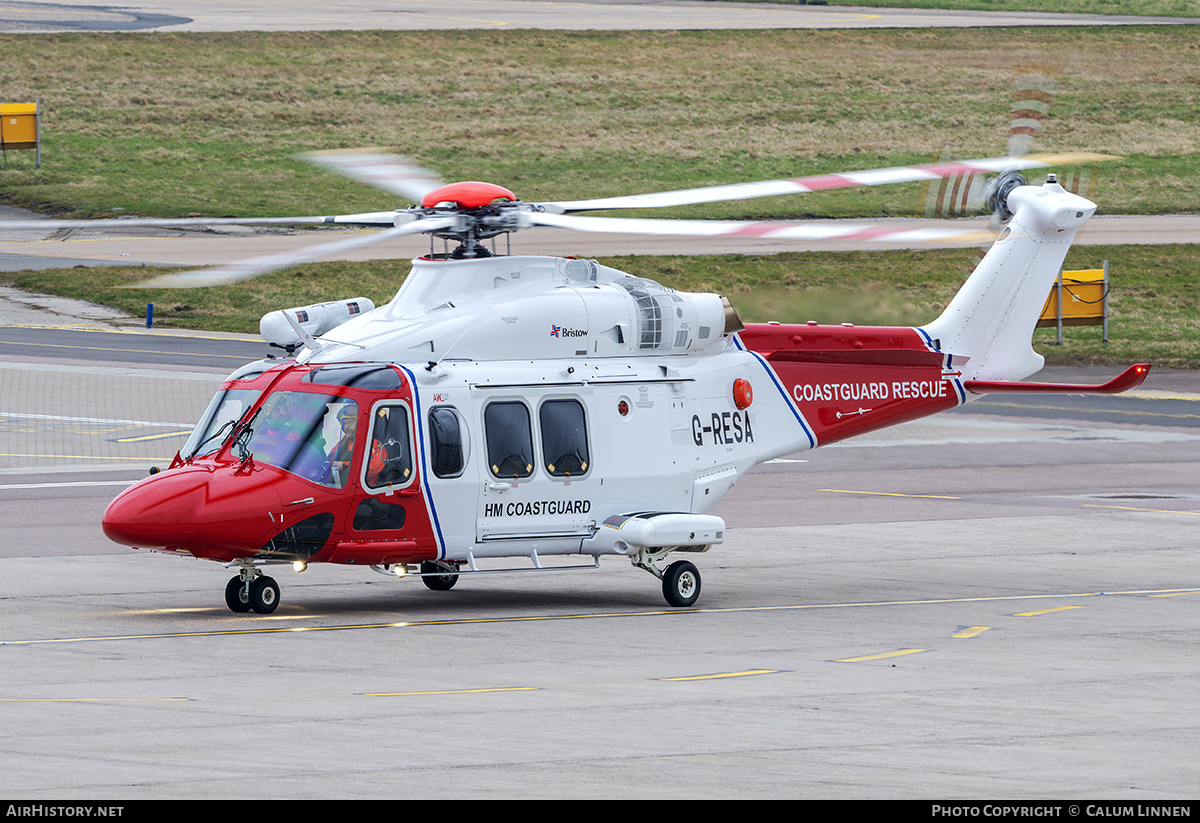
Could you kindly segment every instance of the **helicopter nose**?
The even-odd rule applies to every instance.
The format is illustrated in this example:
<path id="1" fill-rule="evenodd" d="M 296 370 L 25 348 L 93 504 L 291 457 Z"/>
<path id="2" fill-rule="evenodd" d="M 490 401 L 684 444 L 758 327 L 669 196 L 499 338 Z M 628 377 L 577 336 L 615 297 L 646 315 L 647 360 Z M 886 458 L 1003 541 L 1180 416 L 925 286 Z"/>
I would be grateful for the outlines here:
<path id="1" fill-rule="evenodd" d="M 210 471 L 194 468 L 181 468 L 163 472 L 147 478 L 125 490 L 110 503 L 103 516 L 102 527 L 106 536 L 115 543 L 142 548 L 164 548 L 181 546 L 194 531 L 198 521 L 198 513 L 204 502 Z"/>

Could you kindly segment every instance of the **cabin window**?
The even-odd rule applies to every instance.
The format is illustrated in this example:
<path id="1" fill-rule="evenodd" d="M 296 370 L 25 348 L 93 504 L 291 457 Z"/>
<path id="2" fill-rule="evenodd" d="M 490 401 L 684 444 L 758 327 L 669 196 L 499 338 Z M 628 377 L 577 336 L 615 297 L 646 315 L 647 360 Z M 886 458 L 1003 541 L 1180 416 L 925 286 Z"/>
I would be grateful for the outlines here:
<path id="1" fill-rule="evenodd" d="M 367 488 L 380 488 L 397 485 L 404 485 L 413 479 L 413 468 L 408 409 L 401 405 L 385 405 L 376 407 L 372 420 L 371 436 L 365 477 Z"/>
<path id="2" fill-rule="evenodd" d="M 429 415 L 430 456 L 433 473 L 440 478 L 451 478 L 460 476 L 463 472 L 466 460 L 465 441 L 465 429 L 458 413 L 450 407 L 438 407 L 430 410 Z"/>
<path id="3" fill-rule="evenodd" d="M 498 478 L 517 479 L 531 476 L 533 471 L 533 450 L 529 409 L 521 402 L 494 402 L 486 407 L 484 414 L 489 468 L 492 474 Z"/>
<path id="4" fill-rule="evenodd" d="M 352 459 L 358 416 L 358 404 L 351 399 L 305 392 L 282 391 L 273 393 L 264 403 L 253 421 L 253 434 L 247 446 L 254 460 L 272 465 L 326 486 L 343 488 L 346 484 Z"/>
<path id="5" fill-rule="evenodd" d="M 585 474 L 589 465 L 586 425 L 583 405 L 575 400 L 549 400 L 543 403 L 539 411 L 539 419 L 544 467 L 551 476 L 565 478 Z"/>

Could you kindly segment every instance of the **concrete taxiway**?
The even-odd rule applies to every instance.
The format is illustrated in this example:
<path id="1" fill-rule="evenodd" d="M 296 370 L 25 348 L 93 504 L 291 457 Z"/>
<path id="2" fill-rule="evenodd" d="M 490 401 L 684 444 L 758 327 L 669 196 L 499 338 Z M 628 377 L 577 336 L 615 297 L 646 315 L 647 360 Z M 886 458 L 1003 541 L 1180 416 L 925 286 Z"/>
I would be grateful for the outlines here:
<path id="1" fill-rule="evenodd" d="M 875 8 L 840 5 L 783 5 L 767 3 L 727 3 L 704 0 L 582 0 L 568 4 L 535 0 L 416 0 L 364 3 L 354 0 L 321 0 L 317 2 L 270 0 L 252 0 L 248 2 L 176 0 L 101 5 L 88 0 L 60 0 L 56 2 L 26 2 L 7 0 L 0 2 L 0 32 L 101 31 L 247 31 L 488 29 L 629 30 L 815 28 L 899 28 L 1196 24 L 1195 18 L 1184 18 L 990 11 L 986 12 Z"/>

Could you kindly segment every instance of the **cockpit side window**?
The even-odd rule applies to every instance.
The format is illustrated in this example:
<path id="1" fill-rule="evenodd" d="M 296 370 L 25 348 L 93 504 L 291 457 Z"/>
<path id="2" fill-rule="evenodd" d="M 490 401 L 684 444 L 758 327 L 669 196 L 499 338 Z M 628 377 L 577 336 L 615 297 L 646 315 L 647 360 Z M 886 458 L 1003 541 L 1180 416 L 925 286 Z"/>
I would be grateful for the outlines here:
<path id="1" fill-rule="evenodd" d="M 367 487 L 373 489 L 407 484 L 413 477 L 413 466 L 408 411 L 404 405 L 385 405 L 376 407 L 373 418 L 365 479 Z"/>
<path id="2" fill-rule="evenodd" d="M 517 479 L 531 476 L 533 472 L 533 445 L 529 410 L 522 402 L 493 402 L 485 408 L 484 417 L 489 467 L 492 474 L 498 478 Z"/>
<path id="3" fill-rule="evenodd" d="M 550 476 L 567 478 L 584 474 L 588 470 L 589 460 L 585 416 L 582 404 L 573 399 L 545 400 L 539 411 L 539 419 L 544 467 Z"/>
<path id="4" fill-rule="evenodd" d="M 436 407 L 429 411 L 429 428 L 431 463 L 434 474 L 440 478 L 451 478 L 460 476 L 465 468 L 466 457 L 465 428 L 459 414 L 451 407 Z"/>

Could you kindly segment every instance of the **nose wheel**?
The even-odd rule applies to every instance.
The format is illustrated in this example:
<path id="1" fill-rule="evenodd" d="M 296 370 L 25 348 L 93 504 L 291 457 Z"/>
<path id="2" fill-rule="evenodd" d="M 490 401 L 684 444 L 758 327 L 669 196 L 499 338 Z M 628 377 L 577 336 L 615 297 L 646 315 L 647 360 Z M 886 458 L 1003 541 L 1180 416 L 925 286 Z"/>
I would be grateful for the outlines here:
<path id="1" fill-rule="evenodd" d="M 246 613 L 253 611 L 258 614 L 270 614 L 276 610 L 280 597 L 279 585 L 274 579 L 263 575 L 256 569 L 246 571 L 231 579 L 226 586 L 225 595 L 227 605 L 234 613 Z"/>

